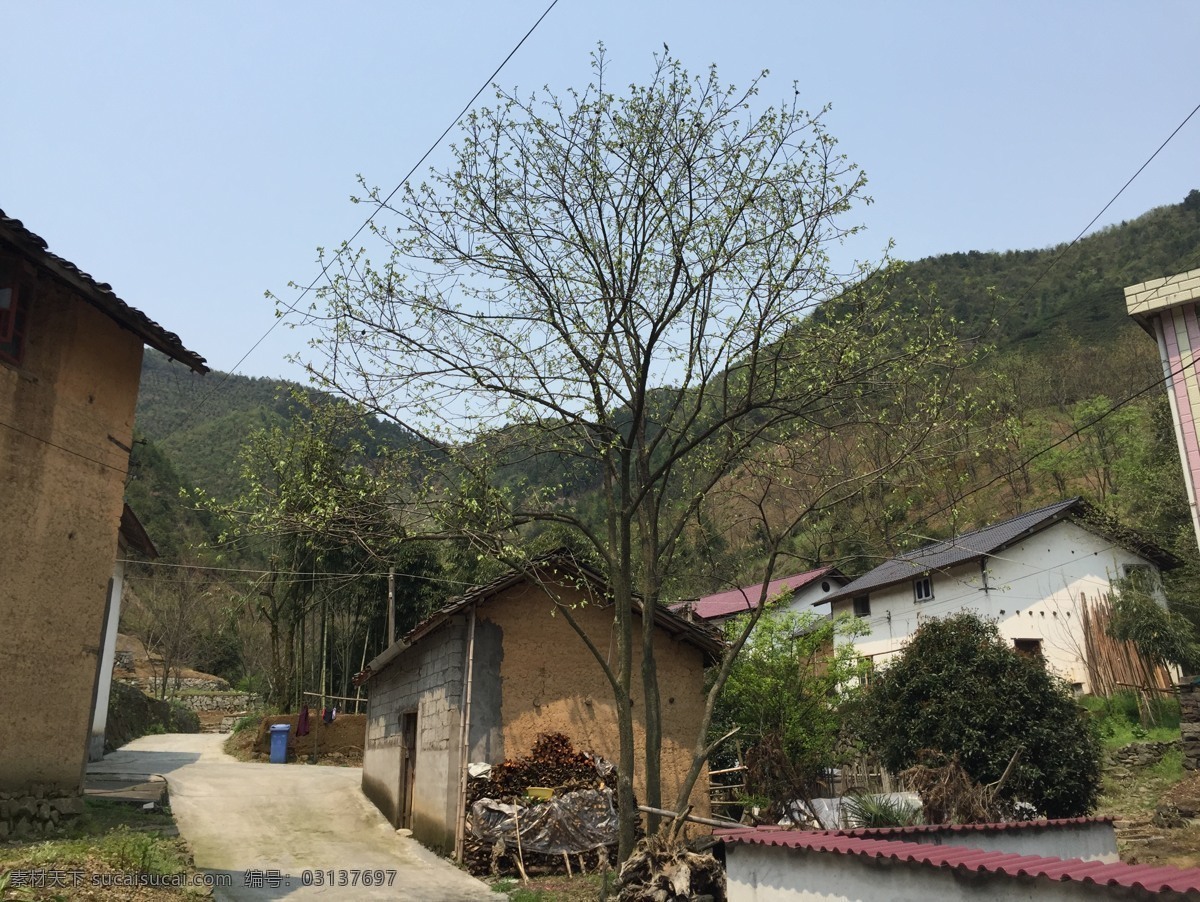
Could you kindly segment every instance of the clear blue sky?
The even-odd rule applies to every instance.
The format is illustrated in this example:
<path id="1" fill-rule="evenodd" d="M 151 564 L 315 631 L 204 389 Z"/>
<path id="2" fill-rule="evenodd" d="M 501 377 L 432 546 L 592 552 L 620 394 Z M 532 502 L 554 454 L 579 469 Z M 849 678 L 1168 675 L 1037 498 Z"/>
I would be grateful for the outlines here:
<path id="1" fill-rule="evenodd" d="M 549 0 L 494 2 L 111 2 L 101 3 L 0 0 L 6 104 L 0 155 L 0 207 L 46 239 L 53 250 L 105 282 L 221 369 L 229 369 L 275 321 L 266 289 L 290 300 L 289 279 L 307 284 L 316 274 L 315 250 L 347 239 L 369 211 L 349 203 L 357 174 L 390 190 L 543 11 Z M 588 53 L 603 39 L 620 83 L 644 79 L 664 42 L 694 72 L 716 62 L 724 80 L 744 84 L 761 68 L 771 69 L 763 100 L 789 95 L 795 79 L 809 108 L 834 104 L 828 123 L 846 153 L 866 170 L 875 204 L 859 211 L 869 241 L 853 250 L 863 257 L 895 238 L 897 258 L 912 259 L 950 251 L 1041 248 L 1072 239 L 1200 100 L 1197 60 L 1200 5 L 1192 0 L 1053 2 L 702 2 L 698 0 L 562 0 L 498 77 L 505 87 L 583 87 L 590 77 Z M 1198 113 L 1098 224 L 1131 218 L 1200 187 L 1200 119 Z M 283 357 L 303 350 L 305 335 L 280 327 L 239 369 L 248 375 L 302 377 Z"/>

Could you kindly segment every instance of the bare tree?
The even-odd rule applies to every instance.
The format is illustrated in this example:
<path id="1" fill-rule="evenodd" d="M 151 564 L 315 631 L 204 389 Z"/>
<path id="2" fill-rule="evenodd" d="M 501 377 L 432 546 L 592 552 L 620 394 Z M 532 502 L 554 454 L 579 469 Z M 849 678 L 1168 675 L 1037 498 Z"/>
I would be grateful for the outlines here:
<path id="1" fill-rule="evenodd" d="M 761 77 L 743 91 L 720 83 L 715 68 L 694 79 L 669 54 L 658 58 L 650 82 L 617 97 L 607 87 L 603 47 L 594 57 L 594 84 L 581 92 L 525 98 L 499 91 L 497 106 L 468 115 L 450 167 L 407 189 L 396 207 L 374 190 L 365 199 L 395 217 L 395 228 L 378 228 L 391 256 L 382 266 L 345 247 L 317 315 L 327 326 L 312 373 L 325 385 L 408 427 L 423 441 L 411 449 L 401 519 L 408 534 L 470 541 L 484 556 L 526 567 L 529 529 L 551 529 L 607 576 L 615 620 L 616 662 L 589 646 L 611 684 L 618 712 L 620 856 L 629 855 L 634 835 L 633 774 L 643 771 L 648 805 L 661 806 L 659 699 L 651 617 L 635 618 L 635 604 L 657 605 L 704 523 L 738 523 L 761 549 L 763 590 L 803 523 L 827 515 L 868 483 L 886 480 L 936 450 L 940 429 L 960 413 L 956 371 L 967 353 L 938 309 L 893 310 L 885 300 L 890 274 L 834 271 L 827 251 L 856 228 L 842 222 L 854 203 L 865 201 L 862 172 L 840 155 L 819 114 L 802 111 L 790 89 L 785 103 L 756 110 Z M 753 625 L 752 619 L 719 664 L 690 773 L 674 804 L 684 806 L 708 756 L 707 721 L 730 665 Z M 639 644 L 646 744 L 644 758 L 635 758 L 632 695 Z"/>
<path id="2" fill-rule="evenodd" d="M 147 574 L 132 572 L 126 577 L 133 589 L 123 617 L 128 629 L 142 639 L 148 653 L 156 694 L 165 700 L 173 681 L 175 690 L 179 689 L 182 669 L 207 656 L 217 630 L 215 600 L 210 579 L 204 569 L 185 565 L 171 568 L 154 568 Z"/>

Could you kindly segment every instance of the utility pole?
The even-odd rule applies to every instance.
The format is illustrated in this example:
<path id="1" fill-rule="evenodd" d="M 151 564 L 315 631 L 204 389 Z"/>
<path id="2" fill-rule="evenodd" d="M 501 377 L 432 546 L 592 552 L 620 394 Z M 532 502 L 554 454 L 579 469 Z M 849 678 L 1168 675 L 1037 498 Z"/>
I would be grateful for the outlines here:
<path id="1" fill-rule="evenodd" d="M 388 647 L 395 643 L 395 572 L 394 567 L 390 567 L 388 577 L 388 616 L 387 620 L 388 636 Z"/>

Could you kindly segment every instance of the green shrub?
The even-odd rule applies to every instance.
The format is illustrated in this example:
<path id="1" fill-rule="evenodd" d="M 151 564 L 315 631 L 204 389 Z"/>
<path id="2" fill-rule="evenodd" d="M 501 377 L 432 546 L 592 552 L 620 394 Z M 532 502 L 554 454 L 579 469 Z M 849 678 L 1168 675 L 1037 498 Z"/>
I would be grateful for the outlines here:
<path id="1" fill-rule="evenodd" d="M 896 797 L 880 794 L 863 793 L 845 796 L 842 801 L 841 811 L 842 819 L 846 826 L 852 828 L 897 827 L 918 825 L 924 822 L 920 805 Z"/>
<path id="2" fill-rule="evenodd" d="M 898 773 L 919 762 L 921 754 L 929 749 L 956 759 L 972 780 L 984 785 L 996 782 L 1019 748 L 1021 755 L 998 798 L 1030 803 L 1048 817 L 1083 816 L 1094 807 L 1100 790 L 1101 743 L 1090 717 L 1077 703 L 1065 683 L 1048 673 L 1041 661 L 1016 654 L 1001 637 L 996 624 L 971 613 L 925 621 L 898 656 L 878 673 L 863 701 L 861 727 L 863 738 L 890 770 Z"/>
<path id="3" fill-rule="evenodd" d="M 260 715 L 246 715 L 238 719 L 233 726 L 232 733 L 236 734 L 248 729 L 257 729 L 262 719 Z"/>

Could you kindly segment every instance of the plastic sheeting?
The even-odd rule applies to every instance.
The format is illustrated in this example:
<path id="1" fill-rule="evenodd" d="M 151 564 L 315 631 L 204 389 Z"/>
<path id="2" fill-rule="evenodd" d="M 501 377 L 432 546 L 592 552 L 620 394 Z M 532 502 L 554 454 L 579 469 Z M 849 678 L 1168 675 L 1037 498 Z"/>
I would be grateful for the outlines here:
<path id="1" fill-rule="evenodd" d="M 618 823 L 611 790 L 584 789 L 566 793 L 539 804 L 520 806 L 486 798 L 477 800 L 471 807 L 470 827 L 473 834 L 484 842 L 495 843 L 501 839 L 515 847 L 518 822 L 522 851 L 545 854 L 580 853 L 616 843 L 618 839 Z"/>

